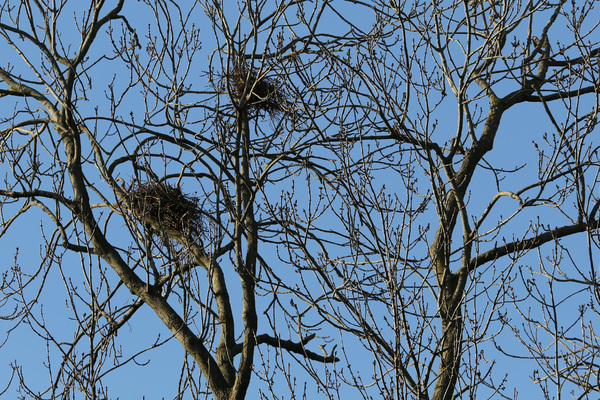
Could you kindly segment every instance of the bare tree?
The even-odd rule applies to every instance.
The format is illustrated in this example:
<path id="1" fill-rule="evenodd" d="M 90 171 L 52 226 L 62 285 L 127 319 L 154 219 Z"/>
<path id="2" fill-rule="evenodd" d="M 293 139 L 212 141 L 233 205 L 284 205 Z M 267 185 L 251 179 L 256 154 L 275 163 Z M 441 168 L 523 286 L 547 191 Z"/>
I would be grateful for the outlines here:
<path id="1" fill-rule="evenodd" d="M 597 332 L 598 293 L 598 145 L 593 141 L 598 111 L 599 46 L 597 17 L 592 2 L 512 1 L 362 2 L 364 16 L 371 9 L 375 22 L 356 49 L 341 55 L 323 48 L 329 55 L 328 85 L 341 89 L 324 130 L 316 117 L 314 126 L 324 138 L 320 154 L 328 154 L 327 173 L 315 174 L 313 206 L 308 210 L 298 208 L 299 196 L 288 198 L 279 222 L 289 221 L 285 239 L 289 262 L 303 278 L 287 287 L 308 304 L 292 321 L 314 325 L 319 319 L 342 332 L 350 369 L 341 372 L 344 380 L 368 398 L 380 396 L 391 399 L 514 398 L 519 389 L 506 380 L 515 377 L 506 368 L 514 357 L 546 398 L 598 396 Z M 353 362 L 354 336 L 372 355 L 368 368 Z"/>
<path id="2" fill-rule="evenodd" d="M 316 60 L 306 49 L 317 37 L 323 5 L 301 1 L 232 3 L 233 10 L 216 1 L 178 3 L 169 1 L 136 3 L 93 1 L 85 6 L 79 2 L 4 1 L 1 10 L 4 63 L 1 70 L 3 107 L 11 111 L 2 116 L 2 236 L 6 239 L 36 207 L 45 213 L 42 224 L 43 253 L 38 269 L 22 268 L 18 257 L 3 282 L 5 318 L 16 323 L 8 332 L 24 325 L 38 334 L 47 344 L 49 380 L 44 388 L 39 379 L 28 381 L 17 361 L 13 366 L 14 385 L 27 398 L 96 398 L 109 396 L 106 380 L 118 367 L 143 360 L 142 355 L 166 342 L 160 338 L 149 347 L 121 354 L 117 333 L 145 307 L 150 307 L 186 351 L 179 379 L 171 385 L 172 396 L 202 397 L 210 393 L 217 399 L 244 399 L 253 371 L 256 347 L 264 344 L 325 364 L 336 359 L 305 347 L 315 336 L 301 331 L 291 333 L 258 328 L 257 296 L 265 296 L 256 285 L 261 278 L 259 242 L 269 239 L 272 222 L 259 219 L 264 187 L 289 178 L 309 143 L 302 113 L 304 93 L 287 93 L 285 86 L 286 69 L 293 59 L 297 69 Z M 53 326 L 42 309 L 57 286 L 48 282 L 56 270 L 63 279 L 66 304 L 76 322 L 71 340 Z M 331 36 L 320 41 L 329 48 L 344 46 Z M 204 41 L 215 47 L 213 53 L 200 53 Z M 72 271 L 72 261 L 81 263 L 80 271 Z M 198 379 L 199 368 L 207 388 Z"/>
<path id="3" fill-rule="evenodd" d="M 3 54 L 8 54 L 0 68 L 3 114 L 0 129 L 3 181 L 0 238 L 8 244 L 16 234 L 25 241 L 38 229 L 18 229 L 41 218 L 42 259 L 34 270 L 19 251 L 2 282 L 2 303 L 8 343 L 21 331 L 32 331 L 47 345 L 47 381 L 27 380 L 27 371 L 15 361 L 6 391 L 17 389 L 23 398 L 101 398 L 115 396 L 108 383 L 112 376 L 146 360 L 175 338 L 185 353 L 169 387 L 173 398 L 243 399 L 254 374 L 260 398 L 310 397 L 301 377 L 327 398 L 354 396 L 391 399 L 514 398 L 511 376 L 503 367 L 514 357 L 522 361 L 545 397 L 588 397 L 598 392 L 598 337 L 593 329 L 600 299 L 597 274 L 598 155 L 593 135 L 598 107 L 598 17 L 590 0 L 576 5 L 562 1 L 239 1 L 139 2 L 5 1 L 0 9 Z M 137 317 L 150 308 L 171 334 L 139 347 L 122 339 L 127 324 L 153 326 Z M 71 334 L 51 320 L 48 310 L 56 296 L 66 301 Z"/>

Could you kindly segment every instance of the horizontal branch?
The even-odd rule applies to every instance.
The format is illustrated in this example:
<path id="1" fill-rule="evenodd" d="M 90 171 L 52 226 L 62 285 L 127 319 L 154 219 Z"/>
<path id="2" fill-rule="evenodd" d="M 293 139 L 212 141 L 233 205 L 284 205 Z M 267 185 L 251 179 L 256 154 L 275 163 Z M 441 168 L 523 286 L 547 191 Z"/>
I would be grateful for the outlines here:
<path id="1" fill-rule="evenodd" d="M 592 221 L 576 223 L 576 224 L 559 227 L 527 239 L 519 240 L 500 246 L 480 254 L 471 260 L 469 264 L 469 272 L 484 264 L 510 254 L 535 249 L 548 242 L 578 233 L 591 229 L 598 229 L 600 226 L 600 222 L 596 220 Z"/>
<path id="2" fill-rule="evenodd" d="M 16 192 L 7 190 L 0 189 L 0 196 L 12 198 L 30 198 L 41 197 L 48 198 L 56 200 L 66 206 L 70 209 L 74 206 L 72 201 L 56 193 L 38 189 L 29 191 Z"/>
<path id="3" fill-rule="evenodd" d="M 62 246 L 68 250 L 80 253 L 93 254 L 98 254 L 93 247 L 89 246 L 86 246 L 76 245 L 65 241 L 62 245 Z"/>
<path id="4" fill-rule="evenodd" d="M 569 67 L 575 65 L 589 63 L 592 58 L 600 55 L 600 47 L 595 49 L 591 50 L 585 56 L 581 56 L 576 58 L 561 60 L 548 59 L 548 66 L 553 67 Z"/>
<path id="5" fill-rule="evenodd" d="M 541 96 L 531 88 L 523 88 L 511 93 L 502 99 L 502 100 L 507 108 L 519 103 L 526 102 L 547 102 L 562 99 L 578 97 L 585 94 L 596 93 L 597 88 L 593 86 L 589 86 L 569 91 L 562 91 L 560 90 L 553 93 Z"/>
<path id="6" fill-rule="evenodd" d="M 314 361 L 325 363 L 336 362 L 340 360 L 332 354 L 323 356 L 310 351 L 305 348 L 306 344 L 316 336 L 313 334 L 308 336 L 297 343 L 290 340 L 284 340 L 265 334 L 257 336 L 256 341 L 257 345 L 266 344 L 276 348 L 280 348 L 288 351 L 292 353 L 295 353 Z M 234 356 L 238 354 L 242 351 L 242 344 L 236 344 L 231 350 L 232 355 Z"/>

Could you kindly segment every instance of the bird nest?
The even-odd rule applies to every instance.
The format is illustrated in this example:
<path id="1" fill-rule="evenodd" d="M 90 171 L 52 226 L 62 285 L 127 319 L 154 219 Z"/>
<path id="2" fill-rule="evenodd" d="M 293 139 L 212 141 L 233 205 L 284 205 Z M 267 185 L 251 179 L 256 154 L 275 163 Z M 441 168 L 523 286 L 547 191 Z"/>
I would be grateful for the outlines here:
<path id="1" fill-rule="evenodd" d="M 250 108 L 266 112 L 273 117 L 278 115 L 286 111 L 289 103 L 288 98 L 283 89 L 282 85 L 275 80 L 265 77 L 259 77 L 258 73 L 256 69 L 252 69 L 244 63 L 233 68 L 229 73 L 228 80 L 231 91 L 238 101 L 241 101 L 247 86 L 249 87 L 248 92 L 247 103 Z"/>
<path id="2" fill-rule="evenodd" d="M 129 193 L 129 205 L 133 212 L 143 221 L 158 230 L 177 235 L 189 240 L 197 239 L 203 231 L 201 212 L 198 206 L 198 199 L 183 193 L 180 188 L 161 182 L 144 182 L 136 185 Z"/>

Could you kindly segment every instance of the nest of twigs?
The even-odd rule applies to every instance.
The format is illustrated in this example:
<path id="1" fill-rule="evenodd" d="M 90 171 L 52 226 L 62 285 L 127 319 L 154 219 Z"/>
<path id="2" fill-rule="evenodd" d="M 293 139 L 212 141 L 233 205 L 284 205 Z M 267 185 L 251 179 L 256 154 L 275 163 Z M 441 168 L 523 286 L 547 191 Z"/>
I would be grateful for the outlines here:
<path id="1" fill-rule="evenodd" d="M 230 72 L 228 79 L 231 91 L 238 101 L 241 101 L 247 86 L 249 87 L 248 92 L 247 104 L 250 108 L 267 112 L 270 116 L 275 116 L 285 112 L 288 107 L 288 99 L 282 85 L 275 80 L 265 77 L 259 78 L 257 71 L 244 64 L 233 67 Z"/>
<path id="2" fill-rule="evenodd" d="M 180 188 L 161 182 L 144 182 L 136 185 L 129 193 L 129 205 L 134 213 L 142 220 L 156 229 L 168 233 L 179 235 L 189 240 L 197 239 L 203 231 L 201 212 L 198 206 L 198 199 L 183 193 Z"/>

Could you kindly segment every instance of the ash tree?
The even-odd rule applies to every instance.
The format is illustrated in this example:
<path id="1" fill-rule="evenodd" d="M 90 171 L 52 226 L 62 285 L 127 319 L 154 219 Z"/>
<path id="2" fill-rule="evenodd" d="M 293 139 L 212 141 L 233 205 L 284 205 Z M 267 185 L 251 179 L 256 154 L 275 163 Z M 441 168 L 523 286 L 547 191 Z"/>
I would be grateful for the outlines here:
<path id="1" fill-rule="evenodd" d="M 319 59 L 306 49 L 316 38 L 323 6 L 306 2 L 240 3 L 151 1 L 134 3 L 97 1 L 82 2 L 4 1 L 0 9 L 4 61 L 0 70 L 2 106 L 12 111 L 2 117 L 2 238 L 6 243 L 17 233 L 21 242 L 40 229 L 41 259 L 31 259 L 16 251 L 13 265 L 4 262 L 3 317 L 9 337 L 30 330 L 47 346 L 45 380 L 26 368 L 18 357 L 11 363 L 12 377 L 2 384 L 26 398 L 116 398 L 121 390 L 110 383 L 121 373 L 121 385 L 128 383 L 126 368 L 151 362 L 154 350 L 177 340 L 182 351 L 166 363 L 177 372 L 166 384 L 165 394 L 174 398 L 242 399 L 246 394 L 260 345 L 322 363 L 333 363 L 337 358 L 318 349 L 314 333 L 304 329 L 289 331 L 258 323 L 259 313 L 276 311 L 275 296 L 258 285 L 267 278 L 259 242 L 271 242 L 279 228 L 260 211 L 269 187 L 292 176 L 314 139 L 307 134 L 302 100 L 308 95 L 286 90 L 288 68 L 300 68 Z M 121 340 L 118 334 L 137 324 L 155 335 L 149 344 L 135 337 Z M 326 37 L 318 42 L 333 48 L 345 46 L 337 37 Z M 137 317 L 149 308 L 158 318 Z M 142 381 L 132 393 L 145 393 Z M 52 300 L 60 297 L 63 303 L 51 308 Z M 212 49 L 203 53 L 206 42 Z"/>
<path id="2" fill-rule="evenodd" d="M 27 332 L 47 353 L 38 355 L 46 375 L 41 380 L 23 354 L 13 357 L 2 391 L 26 398 L 115 398 L 148 392 L 127 378 L 134 371 L 150 371 L 158 363 L 172 372 L 161 376 L 162 395 L 171 398 L 371 398 L 402 399 L 511 398 L 537 391 L 542 398 L 595 398 L 598 394 L 598 277 L 598 154 L 594 136 L 597 119 L 600 45 L 595 39 L 599 17 L 593 2 L 539 1 L 230 1 L 57 2 L 5 0 L 0 7 L 3 61 L 0 70 L 1 209 L 0 239 L 4 253 L 1 312 L 5 351 Z"/>
<path id="3" fill-rule="evenodd" d="M 542 1 L 388 1 L 363 3 L 365 16 L 370 9 L 375 21 L 360 43 L 350 53 L 329 52 L 327 80 L 332 87 L 342 88 L 333 111 L 325 116 L 331 125 L 314 124 L 324 139 L 320 146 L 331 155 L 330 173 L 318 178 L 320 186 L 310 213 L 295 207 L 291 197 L 285 219 L 297 221 L 286 231 L 290 262 L 303 276 L 300 292 L 289 286 L 309 304 L 312 315 L 340 330 L 349 367 L 341 375 L 366 398 L 382 397 L 396 399 L 511 398 L 536 392 L 544 398 L 594 398 L 598 393 L 598 260 L 598 148 L 594 133 L 597 124 L 599 59 L 598 14 L 592 2 Z M 352 362 L 352 337 L 373 355 L 368 368 Z M 331 219 L 344 227 L 331 229 Z M 322 293 L 309 289 L 318 283 Z"/>

